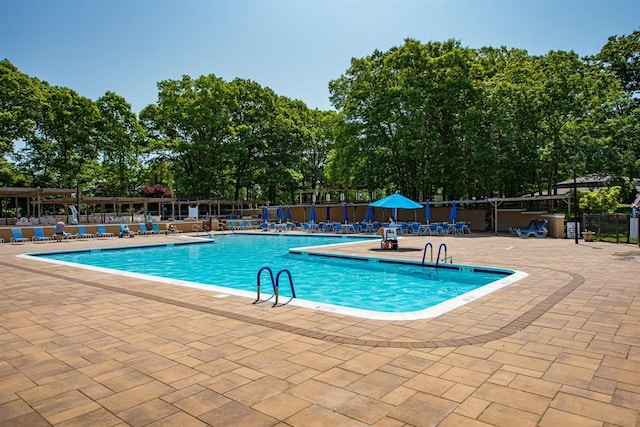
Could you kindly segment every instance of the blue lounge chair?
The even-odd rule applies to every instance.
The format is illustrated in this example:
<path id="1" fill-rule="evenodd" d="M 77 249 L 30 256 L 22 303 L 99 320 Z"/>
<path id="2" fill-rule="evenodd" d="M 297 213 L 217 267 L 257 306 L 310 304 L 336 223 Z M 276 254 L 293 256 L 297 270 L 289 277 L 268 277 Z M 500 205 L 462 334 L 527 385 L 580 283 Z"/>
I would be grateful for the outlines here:
<path id="1" fill-rule="evenodd" d="M 156 233 L 157 234 L 167 234 L 168 232 L 168 230 L 164 230 L 164 231 L 160 229 L 159 225 L 156 223 L 152 223 L 152 231 Z"/>
<path id="2" fill-rule="evenodd" d="M 40 242 L 44 242 L 51 241 L 51 237 L 45 235 L 44 231 L 42 227 L 35 227 L 33 230 L 34 236 L 32 237 L 32 241 Z"/>
<path id="3" fill-rule="evenodd" d="M 98 225 L 96 226 L 97 230 L 96 236 L 99 238 L 100 237 L 114 237 L 114 234 L 107 231 L 105 225 Z"/>
<path id="4" fill-rule="evenodd" d="M 143 235 L 149 235 L 156 234 L 154 231 L 148 230 L 145 223 L 141 223 L 137 225 L 139 226 L 138 234 Z"/>
<path id="5" fill-rule="evenodd" d="M 10 243 L 23 243 L 30 242 L 28 238 L 24 237 L 22 230 L 23 229 L 17 228 L 11 228 L 12 236 L 10 240 Z"/>
<path id="6" fill-rule="evenodd" d="M 528 227 L 518 228 L 515 229 L 517 235 L 521 238 L 527 238 L 531 236 L 538 238 L 545 238 L 548 232 L 549 231 L 545 228 L 549 221 L 540 219 L 542 220 L 536 220 L 532 225 L 531 223 Z"/>
<path id="7" fill-rule="evenodd" d="M 82 239 L 83 238 L 94 238 L 96 237 L 95 234 L 89 233 L 86 231 L 86 227 L 84 226 L 78 225 L 77 228 L 77 237 Z"/>

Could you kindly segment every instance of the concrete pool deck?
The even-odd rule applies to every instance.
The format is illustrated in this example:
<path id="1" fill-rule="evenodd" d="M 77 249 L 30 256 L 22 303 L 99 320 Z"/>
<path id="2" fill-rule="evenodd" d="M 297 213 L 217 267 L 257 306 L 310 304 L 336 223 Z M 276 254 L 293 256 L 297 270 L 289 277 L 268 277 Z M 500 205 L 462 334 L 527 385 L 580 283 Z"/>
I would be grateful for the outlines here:
<path id="1" fill-rule="evenodd" d="M 0 313 L 0 426 L 132 425 L 137 426 L 272 425 L 483 426 L 640 426 L 640 249 L 634 245 L 580 242 L 475 234 L 470 236 L 406 237 L 399 242 L 404 251 L 376 251 L 377 241 L 331 248 L 327 251 L 420 260 L 425 242 L 446 243 L 455 263 L 515 269 L 529 273 L 526 278 L 434 319 L 402 321 L 370 320 L 290 306 L 255 305 L 245 298 L 39 262 L 14 256 L 27 252 L 134 244 L 151 244 L 183 239 L 181 235 L 83 240 L 40 244 L 0 245 L 2 275 Z"/>

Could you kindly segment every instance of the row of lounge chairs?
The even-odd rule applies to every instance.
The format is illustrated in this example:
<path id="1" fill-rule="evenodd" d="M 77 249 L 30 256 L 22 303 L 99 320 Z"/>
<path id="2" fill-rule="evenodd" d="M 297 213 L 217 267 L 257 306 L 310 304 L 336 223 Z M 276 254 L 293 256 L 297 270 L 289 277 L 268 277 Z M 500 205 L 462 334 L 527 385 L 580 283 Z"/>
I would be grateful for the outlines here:
<path id="1" fill-rule="evenodd" d="M 11 228 L 12 236 L 9 242 L 13 244 L 32 242 L 47 242 L 56 241 L 56 235 L 48 236 L 46 235 L 43 227 L 33 227 L 33 236 L 29 238 L 25 236 L 22 228 Z M 62 236 L 62 240 L 77 239 L 82 239 L 103 238 L 114 237 L 114 233 L 108 232 L 105 225 L 96 225 L 96 233 L 89 233 L 84 225 L 76 225 L 76 234 L 65 232 Z M 182 233 L 182 230 L 161 230 L 158 224 L 153 223 L 150 230 L 145 223 L 139 223 L 137 231 L 130 230 L 135 235 L 141 235 L 145 236 L 149 235 L 166 234 L 174 232 L 177 233 Z M 125 228 L 125 224 L 120 224 L 120 234 Z"/>
<path id="2" fill-rule="evenodd" d="M 471 231 L 468 222 L 459 222 L 454 224 L 444 223 L 440 223 L 422 224 L 413 222 L 401 223 L 395 227 L 398 235 L 408 235 L 429 236 L 470 234 Z M 380 228 L 390 226 L 386 223 L 373 222 L 369 223 L 367 222 L 343 224 L 335 222 L 308 222 L 300 224 L 300 230 L 312 233 L 322 232 L 343 234 L 366 233 L 377 233 Z M 296 228 L 296 224 L 290 223 L 280 224 L 264 223 L 262 227 L 265 230 L 283 229 L 287 230 Z"/>
<path id="3" fill-rule="evenodd" d="M 259 221 L 245 220 L 228 220 L 227 227 L 231 230 L 246 230 L 259 229 L 263 226 Z"/>

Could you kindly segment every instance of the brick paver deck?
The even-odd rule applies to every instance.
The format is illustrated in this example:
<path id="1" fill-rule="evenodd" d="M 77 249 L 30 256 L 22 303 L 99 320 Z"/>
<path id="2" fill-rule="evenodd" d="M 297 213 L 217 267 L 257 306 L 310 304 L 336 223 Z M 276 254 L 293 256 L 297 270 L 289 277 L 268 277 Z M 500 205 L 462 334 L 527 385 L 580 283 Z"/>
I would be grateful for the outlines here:
<path id="1" fill-rule="evenodd" d="M 474 235 L 455 237 L 414 237 L 401 239 L 401 247 L 423 248 L 425 241 L 446 242 L 455 263 L 512 268 L 527 272 L 529 277 L 437 318 L 407 321 L 383 321 L 351 317 L 288 305 L 272 309 L 269 304 L 252 305 L 249 299 L 23 259 L 14 255 L 29 251 L 118 245 L 132 243 L 122 239 L 0 246 L 0 426 L 120 426 L 288 425 L 467 426 L 640 426 L 640 250 L 635 246 L 552 239 L 521 239 L 509 236 Z M 381 256 L 372 250 L 378 243 L 370 242 L 330 250 Z M 135 243 L 154 243 L 183 238 L 179 236 L 141 236 Z M 387 252 L 384 256 L 420 259 L 421 251 Z"/>

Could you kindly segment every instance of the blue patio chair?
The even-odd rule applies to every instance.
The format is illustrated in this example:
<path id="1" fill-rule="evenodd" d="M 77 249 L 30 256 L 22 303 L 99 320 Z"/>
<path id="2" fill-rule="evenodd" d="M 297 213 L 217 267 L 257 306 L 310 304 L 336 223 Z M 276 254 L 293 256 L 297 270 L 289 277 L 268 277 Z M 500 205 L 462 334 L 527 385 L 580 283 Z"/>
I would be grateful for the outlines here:
<path id="1" fill-rule="evenodd" d="M 443 234 L 442 229 L 442 227 L 437 223 L 433 223 L 428 225 L 428 232 L 430 236 L 434 236 L 441 235 Z"/>
<path id="2" fill-rule="evenodd" d="M 22 229 L 18 228 L 11 228 L 12 236 L 10 240 L 10 243 L 25 243 L 30 241 L 28 238 L 24 237 Z"/>
<path id="3" fill-rule="evenodd" d="M 94 235 L 96 234 L 88 233 L 85 226 L 78 225 L 77 228 L 77 237 L 82 239 L 83 238 L 93 238 L 97 237 Z"/>
<path id="4" fill-rule="evenodd" d="M 471 234 L 471 231 L 467 222 L 459 222 L 455 224 L 455 230 L 456 234 Z"/>
<path id="5" fill-rule="evenodd" d="M 107 231 L 105 225 L 98 225 L 96 226 L 97 230 L 96 235 L 98 238 L 103 237 L 114 237 L 114 234 Z"/>
<path id="6" fill-rule="evenodd" d="M 451 224 L 445 222 L 441 223 L 441 234 L 451 234 L 454 232 L 453 225 L 449 225 Z"/>
<path id="7" fill-rule="evenodd" d="M 45 242 L 50 241 L 53 239 L 50 237 L 45 235 L 44 231 L 42 227 L 34 227 L 33 230 L 34 236 L 32 237 L 32 241 L 39 242 Z"/>

